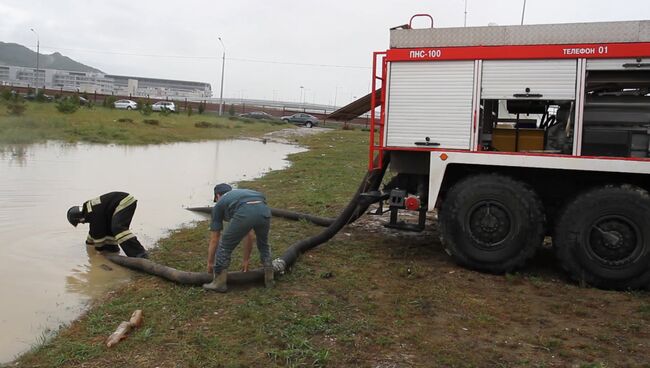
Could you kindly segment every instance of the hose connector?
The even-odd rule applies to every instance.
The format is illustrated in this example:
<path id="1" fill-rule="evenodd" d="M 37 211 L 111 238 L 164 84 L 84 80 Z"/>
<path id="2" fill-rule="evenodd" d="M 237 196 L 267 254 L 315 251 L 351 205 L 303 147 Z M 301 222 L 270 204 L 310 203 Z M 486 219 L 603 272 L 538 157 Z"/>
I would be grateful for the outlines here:
<path id="1" fill-rule="evenodd" d="M 274 270 L 274 272 L 282 274 L 284 274 L 286 267 L 286 263 L 283 259 L 279 258 L 277 258 L 272 261 L 272 265 Z"/>

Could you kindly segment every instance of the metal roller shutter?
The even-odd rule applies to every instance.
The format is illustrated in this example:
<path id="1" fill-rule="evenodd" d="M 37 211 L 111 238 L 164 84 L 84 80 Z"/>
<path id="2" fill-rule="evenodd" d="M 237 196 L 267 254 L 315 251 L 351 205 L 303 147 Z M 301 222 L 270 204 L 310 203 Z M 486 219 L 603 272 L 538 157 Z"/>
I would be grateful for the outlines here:
<path id="1" fill-rule="evenodd" d="M 390 66 L 386 127 L 386 145 L 390 147 L 416 147 L 415 142 L 424 142 L 428 136 L 431 142 L 439 143 L 439 148 L 462 149 L 469 149 L 472 111 L 472 100 L 474 84 L 474 61 L 438 61 L 436 62 L 392 62 Z"/>
<path id="2" fill-rule="evenodd" d="M 541 95 L 541 97 L 530 97 L 534 99 L 544 98 L 542 99 L 574 100 L 576 92 L 577 60 L 489 60 L 483 61 L 481 99 L 502 99 L 527 98 L 525 97 L 517 97 L 513 95 L 525 94 L 527 87 L 532 95 Z"/>
<path id="3" fill-rule="evenodd" d="M 636 59 L 587 59 L 587 64 L 586 69 L 589 70 L 650 70 L 650 58 L 647 57 L 639 61 Z"/>

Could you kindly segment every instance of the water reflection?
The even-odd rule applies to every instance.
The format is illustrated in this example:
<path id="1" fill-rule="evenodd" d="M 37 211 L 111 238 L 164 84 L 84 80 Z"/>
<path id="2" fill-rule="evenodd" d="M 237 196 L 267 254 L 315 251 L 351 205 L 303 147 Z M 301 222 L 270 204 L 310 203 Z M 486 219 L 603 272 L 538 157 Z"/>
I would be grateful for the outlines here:
<path id="1" fill-rule="evenodd" d="M 26 165 L 27 161 L 28 145 L 13 145 L 9 146 L 0 148 L 0 157 L 3 159 L 10 159 L 14 163 L 21 167 Z"/>
<path id="2" fill-rule="evenodd" d="M 145 247 L 150 248 L 169 230 L 202 218 L 182 207 L 211 204 L 213 185 L 217 182 L 232 182 L 261 175 L 271 169 L 280 169 L 286 165 L 285 155 L 303 150 L 294 146 L 238 140 L 226 141 L 126 147 L 106 145 L 48 143 L 24 146 L 5 146 L 0 150 L 0 264 L 0 311 L 0 363 L 12 359 L 14 355 L 29 348 L 46 329 L 53 329 L 77 316 L 89 298 L 102 293 L 115 282 L 126 280 L 128 272 L 112 265 L 85 244 L 88 226 L 71 227 L 65 215 L 68 208 L 110 191 L 126 191 L 138 198 L 138 207 L 130 227 Z"/>

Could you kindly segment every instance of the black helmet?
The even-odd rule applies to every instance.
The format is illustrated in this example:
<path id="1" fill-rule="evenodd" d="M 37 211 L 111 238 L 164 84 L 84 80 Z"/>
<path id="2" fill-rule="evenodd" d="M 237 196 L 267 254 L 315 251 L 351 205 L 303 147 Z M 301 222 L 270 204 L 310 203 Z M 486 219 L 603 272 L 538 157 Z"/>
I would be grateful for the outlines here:
<path id="1" fill-rule="evenodd" d="M 83 207 L 81 206 L 72 206 L 67 212 L 67 218 L 70 223 L 75 227 L 80 223 L 84 222 Z"/>
<path id="2" fill-rule="evenodd" d="M 216 202 L 216 196 L 219 195 L 217 194 L 222 195 L 232 190 L 232 187 L 229 185 L 225 183 L 219 183 L 221 184 L 217 184 L 214 188 L 214 199 Z"/>

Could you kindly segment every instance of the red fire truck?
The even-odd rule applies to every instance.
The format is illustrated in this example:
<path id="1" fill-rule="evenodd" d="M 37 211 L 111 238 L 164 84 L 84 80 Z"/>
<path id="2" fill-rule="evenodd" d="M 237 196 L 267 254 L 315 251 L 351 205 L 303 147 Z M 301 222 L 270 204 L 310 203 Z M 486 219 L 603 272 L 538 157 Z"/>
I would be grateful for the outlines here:
<path id="1" fill-rule="evenodd" d="M 426 212 L 437 209 L 442 243 L 454 260 L 467 267 L 493 273 L 509 272 L 523 265 L 549 237 L 561 266 L 575 279 L 598 287 L 615 289 L 642 288 L 650 285 L 650 77 L 650 21 L 452 28 L 434 28 L 432 19 L 430 28 L 413 29 L 410 23 L 390 30 L 390 49 L 374 54 L 371 111 L 370 165 L 373 170 L 384 152 L 390 153 L 390 171 L 395 175 L 387 186 L 391 189 L 390 206 L 420 211 L 420 223 L 410 229 L 423 229 Z M 407 227 L 391 215 L 391 226 Z"/>

